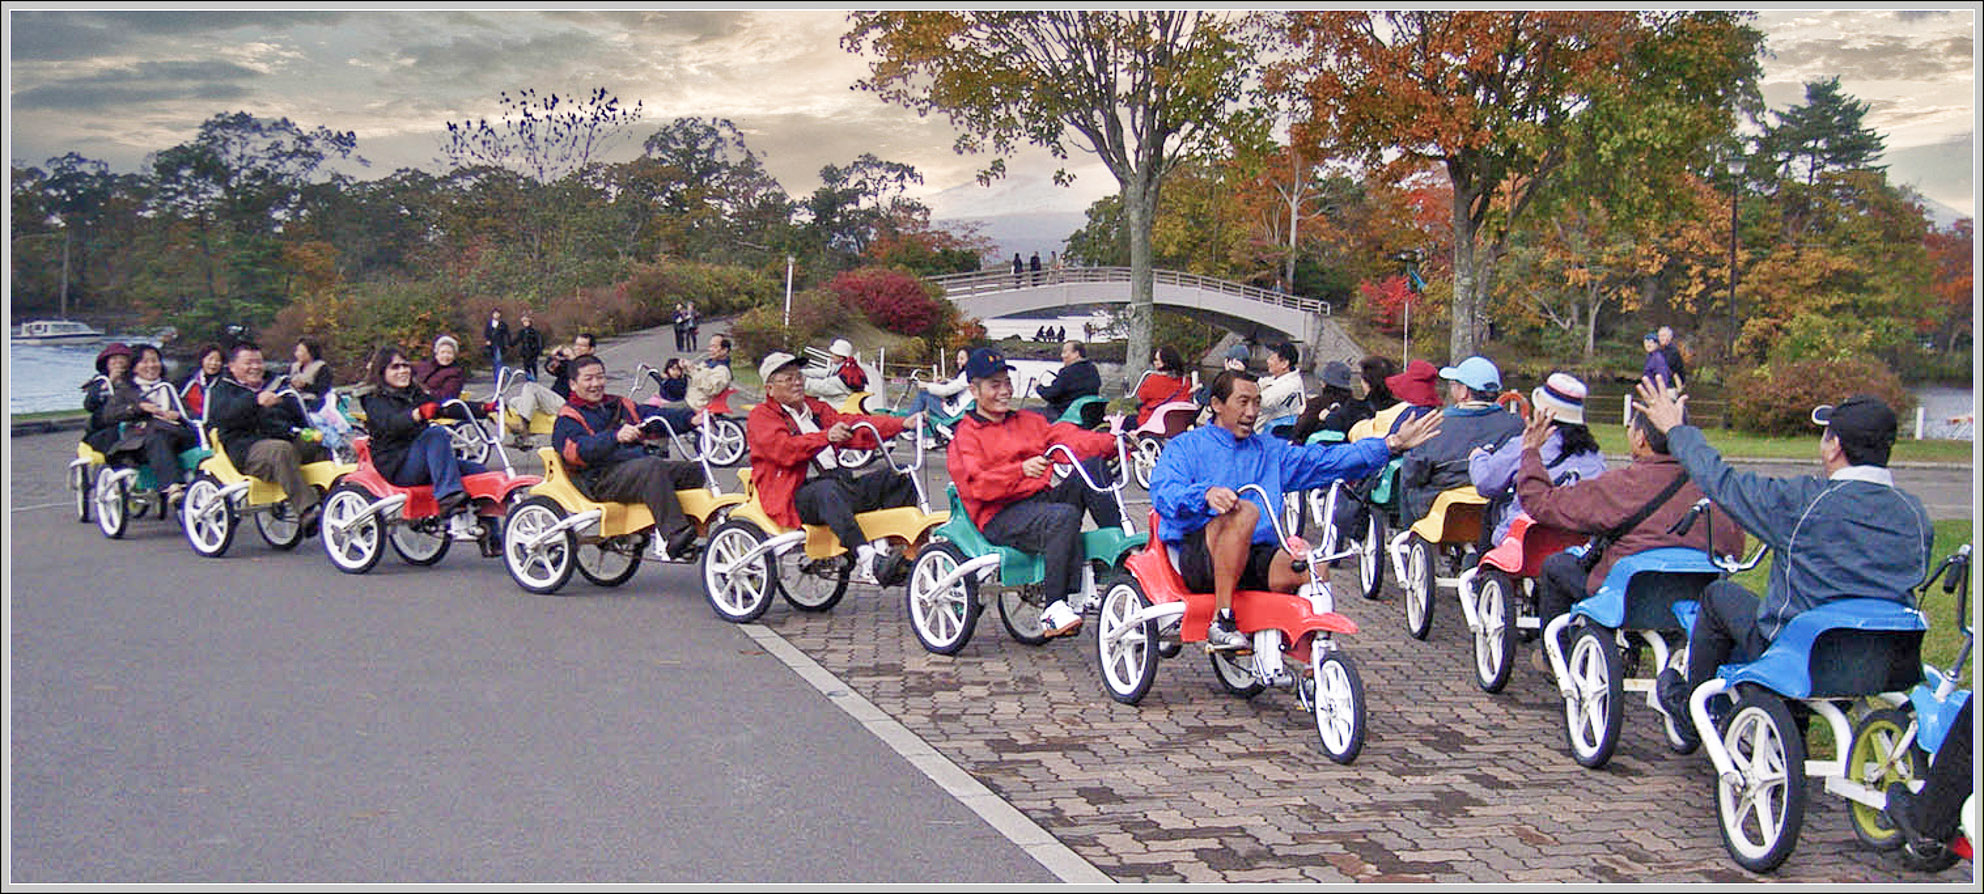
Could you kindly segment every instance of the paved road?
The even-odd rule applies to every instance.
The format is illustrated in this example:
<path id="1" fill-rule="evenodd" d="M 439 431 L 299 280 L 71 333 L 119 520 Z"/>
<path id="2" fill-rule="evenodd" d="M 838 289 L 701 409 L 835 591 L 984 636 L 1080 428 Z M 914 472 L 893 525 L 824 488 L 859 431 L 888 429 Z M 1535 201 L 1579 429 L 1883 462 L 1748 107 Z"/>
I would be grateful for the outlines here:
<path id="1" fill-rule="evenodd" d="M 1125 881 L 1746 882 L 1719 844 L 1704 759 L 1668 753 L 1650 708 L 1629 704 L 1619 753 L 1603 771 L 1577 768 L 1563 747 L 1559 700 L 1525 664 L 1505 694 L 1487 697 L 1471 684 L 1468 644 L 1451 597 L 1442 600 L 1429 643 L 1406 637 L 1396 596 L 1341 606 L 1364 628 L 1350 640 L 1371 705 L 1367 748 L 1351 767 L 1321 755 L 1310 719 L 1282 689 L 1242 701 L 1222 693 L 1197 649 L 1165 663 L 1141 707 L 1120 706 L 1103 695 L 1086 636 L 1031 649 L 1011 642 L 988 613 L 971 645 L 953 659 L 926 654 L 908 633 L 900 596 L 858 587 L 834 612 L 809 616 L 778 605 L 758 625 L 728 626 L 710 615 L 687 568 L 647 566 L 621 591 L 572 582 L 563 598 L 530 598 L 499 567 L 463 549 L 428 571 L 386 562 L 365 578 L 335 573 L 310 541 L 294 553 L 273 553 L 248 533 L 225 560 L 198 560 L 167 523 L 142 519 L 129 542 L 110 543 L 69 516 L 58 477 L 72 434 L 12 439 L 13 873 L 14 881 L 1023 881 L 1055 878 L 1015 844 L 836 706 L 855 699 L 949 761 L 1067 848 L 1073 865 Z M 1839 799 L 1818 797 L 1782 881 L 1851 883 L 1957 881 L 1963 869 L 1925 878 L 1856 843 Z M 791 646 L 832 676 L 807 679 L 775 659 Z"/>

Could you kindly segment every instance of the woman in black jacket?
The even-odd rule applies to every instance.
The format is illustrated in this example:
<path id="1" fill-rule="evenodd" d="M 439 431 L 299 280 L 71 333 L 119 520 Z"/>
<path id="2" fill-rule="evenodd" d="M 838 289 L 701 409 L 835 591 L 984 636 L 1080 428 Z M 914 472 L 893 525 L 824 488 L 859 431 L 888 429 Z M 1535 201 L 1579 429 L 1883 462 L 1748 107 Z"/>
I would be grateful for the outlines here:
<path id="1" fill-rule="evenodd" d="M 403 488 L 431 484 L 442 517 L 452 515 L 470 503 L 461 477 L 486 471 L 482 465 L 455 457 L 447 430 L 430 424 L 441 412 L 441 404 L 423 387 L 414 381 L 412 364 L 397 346 L 384 346 L 377 351 L 370 368 L 372 391 L 362 397 L 373 465 L 390 482 Z M 490 405 L 473 408 L 487 416 Z"/>

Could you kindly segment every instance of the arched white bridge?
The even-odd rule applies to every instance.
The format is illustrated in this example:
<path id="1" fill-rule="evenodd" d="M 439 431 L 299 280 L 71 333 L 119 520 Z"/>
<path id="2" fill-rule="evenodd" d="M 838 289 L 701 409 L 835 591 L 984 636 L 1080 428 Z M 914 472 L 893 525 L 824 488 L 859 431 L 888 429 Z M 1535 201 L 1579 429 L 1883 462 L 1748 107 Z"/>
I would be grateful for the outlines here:
<path id="1" fill-rule="evenodd" d="M 1230 281 L 1174 271 L 1155 270 L 1153 297 L 1154 305 L 1182 310 L 1197 318 L 1208 318 L 1245 335 L 1258 337 L 1262 329 L 1281 334 L 1297 344 L 1311 346 L 1319 357 L 1353 356 L 1359 352 L 1330 317 L 1331 307 L 1328 301 L 1290 295 Z M 1130 299 L 1131 269 L 1126 267 L 1077 267 L 1017 274 L 1005 269 L 930 277 L 965 315 L 983 320 L 1084 305 L 1125 304 Z"/>

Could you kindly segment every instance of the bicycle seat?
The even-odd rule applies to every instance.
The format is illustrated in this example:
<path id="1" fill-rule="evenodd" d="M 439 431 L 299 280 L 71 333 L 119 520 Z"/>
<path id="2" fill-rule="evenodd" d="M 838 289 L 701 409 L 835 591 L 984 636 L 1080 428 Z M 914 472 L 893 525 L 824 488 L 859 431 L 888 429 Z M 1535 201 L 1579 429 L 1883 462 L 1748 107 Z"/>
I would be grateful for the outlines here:
<path id="1" fill-rule="evenodd" d="M 1905 691 L 1923 679 L 1919 648 L 1928 623 L 1920 611 L 1898 602 L 1876 598 L 1850 598 L 1825 602 L 1793 617 L 1756 661 L 1722 665 L 1716 673 L 1730 684 L 1754 683 L 1791 698 L 1842 698 Z"/>
<path id="2" fill-rule="evenodd" d="M 1598 590 L 1572 607 L 1573 614 L 1584 616 L 1607 628 L 1639 630 L 1676 630 L 1677 604 L 1698 599 L 1703 588 L 1721 578 L 1722 572 L 1702 550 L 1686 547 L 1660 547 L 1623 556 L 1615 562 Z M 1684 628 L 1689 625 L 1684 620 L 1679 627 Z"/>

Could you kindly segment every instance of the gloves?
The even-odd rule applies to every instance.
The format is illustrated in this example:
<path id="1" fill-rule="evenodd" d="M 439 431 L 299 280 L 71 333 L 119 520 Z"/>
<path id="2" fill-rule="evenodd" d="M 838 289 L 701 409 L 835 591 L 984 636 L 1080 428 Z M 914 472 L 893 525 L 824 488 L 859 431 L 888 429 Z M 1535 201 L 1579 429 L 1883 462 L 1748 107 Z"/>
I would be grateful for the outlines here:
<path id="1" fill-rule="evenodd" d="M 414 411 L 415 418 L 423 422 L 430 421 L 438 414 L 440 404 L 430 401 L 419 405 Z"/>
<path id="2" fill-rule="evenodd" d="M 494 400 L 490 400 L 482 404 L 481 411 L 485 416 L 491 416 L 496 413 L 500 405 L 498 401 Z"/>

